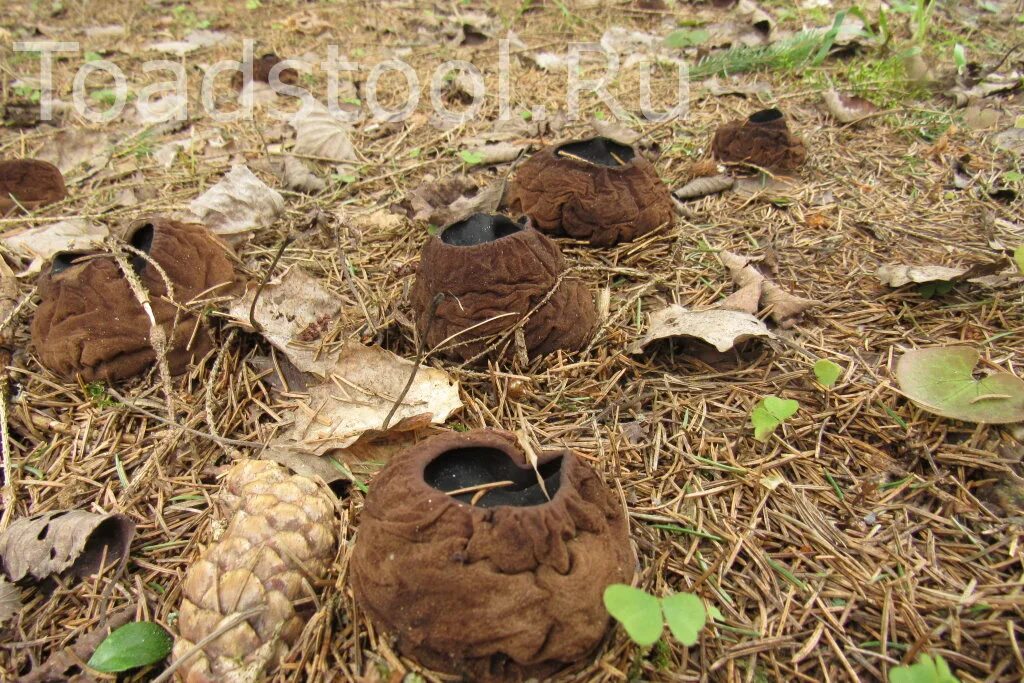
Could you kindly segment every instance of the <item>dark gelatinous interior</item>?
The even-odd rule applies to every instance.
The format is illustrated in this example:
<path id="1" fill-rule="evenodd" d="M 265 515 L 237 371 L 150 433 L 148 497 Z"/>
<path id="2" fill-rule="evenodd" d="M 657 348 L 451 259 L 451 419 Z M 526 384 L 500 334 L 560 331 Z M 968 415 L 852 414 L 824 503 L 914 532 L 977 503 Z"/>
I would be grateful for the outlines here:
<path id="1" fill-rule="evenodd" d="M 538 481 L 536 472 L 531 468 L 521 468 L 505 453 L 497 449 L 482 447 L 472 447 L 451 450 L 442 454 L 427 465 L 424 475 L 425 481 L 434 488 L 447 493 L 453 491 L 495 482 L 509 481 L 513 484 L 490 490 L 479 498 L 474 505 L 485 508 L 503 506 L 527 507 L 547 503 L 548 499 Z M 562 458 L 558 457 L 539 466 L 539 471 L 548 494 L 553 497 L 559 488 Z M 478 492 L 470 492 L 453 496 L 462 502 L 469 503 Z"/>
<path id="2" fill-rule="evenodd" d="M 153 225 L 147 223 L 137 228 L 130 237 L 129 244 L 136 249 L 148 255 L 151 251 L 154 235 L 154 229 Z M 137 274 L 141 274 L 147 265 L 146 259 L 137 254 L 133 254 L 131 262 L 133 269 Z"/>
<path id="3" fill-rule="evenodd" d="M 783 118 L 783 114 L 780 110 L 772 108 L 774 109 L 767 109 L 756 112 L 749 117 L 749 121 L 752 123 L 768 123 Z"/>
<path id="4" fill-rule="evenodd" d="M 604 137 L 596 137 L 588 140 L 566 144 L 557 148 L 556 155 L 569 155 L 581 158 L 591 163 L 611 167 L 623 166 L 634 159 L 634 151 L 631 147 L 623 145 Z"/>
<path id="5" fill-rule="evenodd" d="M 71 267 L 77 259 L 84 255 L 82 252 L 72 252 L 59 252 L 53 256 L 50 271 L 53 276 L 64 271 Z"/>
<path id="6" fill-rule="evenodd" d="M 492 214 L 476 213 L 465 219 L 449 226 L 440 235 L 442 242 L 455 246 L 472 246 L 491 242 L 523 230 L 523 225 L 517 223 L 505 216 Z"/>

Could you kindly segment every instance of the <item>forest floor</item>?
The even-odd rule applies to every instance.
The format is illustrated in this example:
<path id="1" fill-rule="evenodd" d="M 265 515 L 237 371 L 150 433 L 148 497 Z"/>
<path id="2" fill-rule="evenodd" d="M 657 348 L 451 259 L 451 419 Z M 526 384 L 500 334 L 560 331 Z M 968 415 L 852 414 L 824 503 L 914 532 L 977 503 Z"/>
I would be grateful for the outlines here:
<path id="1" fill-rule="evenodd" d="M 126 74 L 132 97 L 119 117 L 93 123 L 62 105 L 54 122 L 0 128 L 0 158 L 47 155 L 64 158 L 70 198 L 57 205 L 0 219 L 2 237 L 68 220 L 117 230 L 140 216 L 180 214 L 236 164 L 244 164 L 286 199 L 283 213 L 237 242 L 238 270 L 254 281 L 264 277 L 285 237 L 292 237 L 273 274 L 300 267 L 343 304 L 324 339 L 379 345 L 408 360 L 418 355 L 408 297 L 423 240 L 438 228 L 419 209 L 442 180 L 457 187 L 444 203 L 513 175 L 520 155 L 607 125 L 613 114 L 592 92 L 583 94 L 576 120 L 557 114 L 569 105 L 564 60 L 571 43 L 604 41 L 622 53 L 622 73 L 608 88 L 632 117 L 625 121 L 671 190 L 719 170 L 705 162 L 716 127 L 766 107 L 780 107 L 809 152 L 795 179 L 738 184 L 731 190 L 679 202 L 677 221 L 632 243 L 600 248 L 560 236 L 565 260 L 594 293 L 603 319 L 593 343 L 582 352 L 507 363 L 464 365 L 431 355 L 425 363 L 458 380 L 463 408 L 445 423 L 371 439 L 338 454 L 359 484 L 338 487 L 342 527 L 334 574 L 314 617 L 273 681 L 439 680 L 396 652 L 355 605 L 347 570 L 367 489 L 389 454 L 434 432 L 489 427 L 519 432 L 539 447 L 568 447 L 580 454 L 625 501 L 639 564 L 635 585 L 656 595 L 692 591 L 718 611 L 693 648 L 666 638 L 644 651 L 618 627 L 566 681 L 878 681 L 922 653 L 940 654 L 963 681 L 1020 681 L 1024 676 L 1024 548 L 1021 544 L 1024 432 L 1019 425 L 979 425 L 933 415 L 901 394 L 895 362 L 912 348 L 966 345 L 980 352 L 984 369 L 1020 373 L 1024 359 L 1024 293 L 1019 282 L 888 287 L 874 273 L 883 264 L 962 267 L 1011 257 L 1024 240 L 1024 105 L 1021 1 L 940 2 L 927 11 L 902 2 L 883 14 L 876 1 L 859 6 L 870 31 L 841 36 L 821 60 L 796 54 L 787 32 L 827 27 L 851 3 L 759 1 L 760 16 L 723 3 L 541 2 L 305 2 L 278 0 L 174 2 L 6 1 L 0 21 L 0 80 L 6 105 L 39 97 L 39 56 L 11 50 L 13 41 L 78 41 L 79 47 L 54 59 L 54 95 L 70 103 L 74 74 L 88 60 L 109 59 Z M 69 508 L 127 514 L 138 527 L 127 564 L 86 581 L 61 581 L 50 591 L 19 583 L 21 609 L 0 629 L 0 680 L 17 680 L 124 608 L 174 630 L 183 575 L 211 538 L 219 476 L 234 456 L 256 456 L 260 449 L 224 448 L 209 432 L 256 445 L 272 443 L 292 427 L 297 396 L 275 381 L 270 343 L 219 311 L 209 316 L 218 344 L 214 352 L 171 384 L 176 426 L 166 420 L 164 386 L 157 372 L 113 387 L 64 381 L 40 366 L 30 344 L 34 273 L 17 278 L 14 299 L 28 298 L 4 333 L 9 360 L 4 527 L 20 517 Z M 416 109 L 404 121 L 365 119 L 352 125 L 350 159 L 306 151 L 298 155 L 324 186 L 312 194 L 288 189 L 279 166 L 293 145 L 293 128 L 258 108 L 252 118 L 220 123 L 200 106 L 202 69 L 220 59 L 240 59 L 245 38 L 263 52 L 303 60 L 299 85 L 325 98 L 329 44 L 365 68 L 340 84 L 350 110 L 369 105 L 368 70 L 387 58 L 410 64 L 424 90 Z M 782 288 L 816 303 L 783 325 L 765 320 L 776 336 L 718 354 L 692 340 L 659 340 L 632 354 L 651 313 L 674 303 L 702 311 L 736 289 L 719 255 L 726 251 L 752 258 Z M 724 63 L 739 75 L 692 81 L 688 114 L 663 123 L 643 119 L 634 55 L 655 52 L 692 63 L 738 43 L 775 46 L 775 52 L 731 52 Z M 440 126 L 426 88 L 436 67 L 448 59 L 467 60 L 483 73 L 487 93 L 475 120 Z M 190 117 L 176 124 L 146 122 L 133 105 L 145 85 L 168 80 L 167 72 L 143 73 L 148 58 L 185 64 Z M 766 395 L 796 400 L 800 409 L 764 441 L 755 440 L 750 414 Z M 822 97 L 829 88 L 871 100 L 876 110 L 853 126 L 839 122 Z M 498 132 L 500 41 L 510 31 L 512 133 Z M 652 77 L 655 105 L 673 102 L 676 66 L 662 58 Z M 399 107 L 408 87 L 394 70 L 380 78 L 376 96 L 385 107 Z M 87 79 L 88 104 L 99 109 L 115 99 L 103 73 Z M 469 101 L 459 79 L 442 80 L 441 101 L 453 111 Z M 813 367 L 820 358 L 839 364 L 842 376 L 829 388 L 816 381 Z M 956 74 L 987 73 L 1004 87 L 981 93 Z M 225 109 L 237 96 L 224 74 L 211 91 Z M 29 262 L 4 243 L 8 271 L 19 274 Z M 163 664 L 121 678 L 150 680 Z M 294 112 L 296 100 L 280 97 L 277 106 Z"/>

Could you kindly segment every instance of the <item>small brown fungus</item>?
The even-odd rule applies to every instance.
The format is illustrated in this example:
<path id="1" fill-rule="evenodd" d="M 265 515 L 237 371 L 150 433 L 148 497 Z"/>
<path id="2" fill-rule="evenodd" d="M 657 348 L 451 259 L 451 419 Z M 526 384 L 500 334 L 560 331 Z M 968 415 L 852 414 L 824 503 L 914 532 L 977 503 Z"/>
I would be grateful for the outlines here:
<path id="1" fill-rule="evenodd" d="M 32 341 L 41 363 L 57 375 L 70 379 L 79 376 L 86 381 L 116 381 L 143 373 L 157 358 L 150 340 L 151 320 L 113 257 L 106 254 L 60 254 L 56 255 L 39 280 L 40 303 L 32 322 Z M 204 226 L 156 218 L 134 224 L 129 230 L 128 243 L 147 257 L 127 251 L 131 266 L 148 295 L 156 323 L 164 328 L 168 342 L 167 359 L 173 374 L 184 372 L 191 358 L 203 356 L 211 347 L 208 333 L 197 327 L 202 321 L 178 307 L 199 296 L 215 296 L 234 281 L 234 271 L 223 246 Z M 173 288 L 173 303 L 162 275 L 150 260 L 163 270 Z"/>
<path id="2" fill-rule="evenodd" d="M 252 82 L 273 84 L 272 77 L 276 75 L 281 84 L 292 85 L 298 83 L 298 74 L 295 69 L 285 66 L 278 68 L 276 72 L 274 70 L 283 60 L 275 54 L 269 53 L 251 61 Z M 242 64 L 242 71 L 235 71 L 232 77 L 232 86 L 240 92 L 249 81 L 249 72 L 250 62 Z"/>
<path id="3" fill-rule="evenodd" d="M 0 160 L 0 216 L 10 212 L 19 205 L 29 210 L 61 201 L 67 196 L 67 192 L 64 179 L 59 169 L 52 164 L 44 161 L 31 159 Z"/>
<path id="4" fill-rule="evenodd" d="M 563 277 L 564 261 L 554 241 L 532 228 L 529 222 L 517 223 L 502 215 L 475 214 L 449 226 L 438 235 L 430 237 L 423 249 L 411 297 L 418 333 L 430 349 L 442 345 L 446 351 L 467 360 L 483 353 L 504 334 L 521 324 L 527 353 L 531 356 L 546 355 L 559 349 L 577 350 L 589 341 L 596 325 L 596 311 L 591 294 L 580 280 Z M 510 343 L 499 343 L 503 355 L 514 349 Z"/>
<path id="5" fill-rule="evenodd" d="M 545 148 L 523 163 L 509 189 L 508 204 L 512 212 L 530 216 L 537 228 L 545 232 L 562 232 L 578 239 L 589 240 L 590 244 L 605 246 L 631 241 L 673 220 L 674 210 L 669 190 L 659 177 L 653 165 L 633 148 L 603 137 L 596 137 Z"/>
<path id="6" fill-rule="evenodd" d="M 721 125 L 716 132 L 712 144 L 712 151 L 715 157 L 724 162 L 751 165 L 771 171 L 792 172 L 806 161 L 806 149 L 803 141 L 789 130 L 784 114 L 779 109 L 766 109 L 754 113 L 745 121 L 736 120 Z"/>
<path id="7" fill-rule="evenodd" d="M 487 430 L 440 435 L 423 442 L 392 460 L 374 480 L 365 504 L 351 565 L 354 591 L 360 605 L 376 623 L 397 638 L 398 650 L 432 668 L 462 675 L 473 681 L 514 681 L 546 677 L 586 657 L 603 640 L 609 621 L 601 598 L 606 585 L 631 581 L 634 565 L 626 521 L 619 501 L 590 467 L 568 450 L 541 453 L 535 471 L 510 434 Z"/>

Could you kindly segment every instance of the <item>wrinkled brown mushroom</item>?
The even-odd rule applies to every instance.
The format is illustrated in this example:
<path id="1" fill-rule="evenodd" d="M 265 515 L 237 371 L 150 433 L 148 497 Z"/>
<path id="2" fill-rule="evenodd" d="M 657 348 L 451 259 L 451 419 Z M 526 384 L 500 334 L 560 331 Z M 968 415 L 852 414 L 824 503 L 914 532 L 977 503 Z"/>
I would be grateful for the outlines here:
<path id="1" fill-rule="evenodd" d="M 362 514 L 351 566 L 355 597 L 374 622 L 396 637 L 399 650 L 433 669 L 461 674 L 472 681 L 516 681 L 549 675 L 587 656 L 602 640 L 610 620 L 601 600 L 606 585 L 630 581 L 635 566 L 621 503 L 590 467 L 567 450 L 542 453 L 535 472 L 509 433 L 481 430 L 462 434 L 452 432 L 429 439 L 393 459 L 373 481 Z"/>
<path id="2" fill-rule="evenodd" d="M 658 176 L 655 167 L 633 148 L 602 137 L 597 137 L 545 148 L 523 163 L 509 189 L 508 204 L 512 213 L 529 215 L 538 229 L 547 232 L 563 232 L 575 238 L 588 240 L 591 244 L 604 246 L 632 240 L 674 220 L 674 209 L 668 188 Z"/>
<path id="3" fill-rule="evenodd" d="M 157 358 L 149 340 L 150 321 L 112 255 L 89 255 L 59 253 L 40 277 L 38 288 L 41 301 L 32 322 L 32 341 L 41 363 L 53 372 L 69 379 L 79 376 L 86 381 L 100 380 L 115 381 L 143 373 Z M 222 294 L 235 277 L 222 245 L 204 226 L 156 218 L 131 226 L 127 242 L 147 255 L 162 268 L 173 286 L 173 300 L 182 305 L 198 296 Z M 204 355 L 211 347 L 209 337 L 196 317 L 182 312 L 172 332 L 177 306 L 167 300 L 168 290 L 160 273 L 142 257 L 127 253 L 142 285 L 148 291 L 154 316 L 167 334 L 169 363 L 173 374 L 184 372 L 190 359 Z"/>
<path id="4" fill-rule="evenodd" d="M 777 109 L 766 109 L 753 114 L 745 121 L 737 120 L 721 125 L 716 132 L 712 144 L 713 155 L 720 160 L 729 163 L 742 163 L 749 164 L 771 171 L 794 171 L 806 161 L 806 149 L 802 140 L 790 132 L 783 113 Z"/>
<path id="5" fill-rule="evenodd" d="M 411 293 L 418 333 L 430 349 L 443 343 L 446 350 L 466 360 L 479 355 L 495 341 L 494 336 L 508 331 L 529 315 L 523 327 L 526 350 L 530 356 L 541 356 L 560 349 L 577 350 L 590 340 L 596 324 L 596 312 L 591 294 L 580 280 L 566 278 L 558 282 L 564 269 L 563 259 L 556 243 L 526 223 L 517 223 L 501 215 L 475 214 L 446 228 L 438 235 L 430 237 L 422 251 L 417 277 Z M 514 338 L 502 351 L 514 348 Z M 434 300 L 439 294 L 440 299 L 434 311 Z"/>
<path id="6" fill-rule="evenodd" d="M 60 201 L 67 196 L 67 192 L 64 179 L 59 169 L 52 164 L 44 161 L 31 159 L 0 160 L 0 215 L 8 213 L 19 204 L 27 209 L 33 209 Z"/>
<path id="7" fill-rule="evenodd" d="M 271 83 L 271 71 L 284 60 L 272 53 L 268 53 L 259 58 L 255 58 L 252 63 L 252 81 L 260 83 Z M 235 71 L 232 77 L 232 86 L 240 92 L 249 81 L 248 72 L 249 63 L 244 63 L 241 71 Z M 298 74 L 296 70 L 290 67 L 283 67 L 278 70 L 277 77 L 282 84 L 293 85 L 298 82 Z"/>

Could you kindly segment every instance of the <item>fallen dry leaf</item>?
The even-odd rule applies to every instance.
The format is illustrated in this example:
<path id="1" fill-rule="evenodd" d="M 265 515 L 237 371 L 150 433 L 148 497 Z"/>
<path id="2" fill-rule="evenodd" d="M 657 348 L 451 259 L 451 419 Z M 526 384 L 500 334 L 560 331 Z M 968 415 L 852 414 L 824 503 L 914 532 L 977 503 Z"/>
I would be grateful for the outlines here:
<path id="1" fill-rule="evenodd" d="M 0 626 L 2 626 L 21 610 L 22 605 L 19 588 L 3 577 L 0 577 Z"/>
<path id="2" fill-rule="evenodd" d="M 641 139 L 641 134 L 619 122 L 611 119 L 600 119 L 592 115 L 590 118 L 589 123 L 598 135 L 627 146 L 635 145 Z"/>
<path id="3" fill-rule="evenodd" d="M 759 309 L 762 295 L 762 281 L 756 281 L 742 287 L 721 301 L 716 304 L 715 308 L 743 312 L 751 315 L 756 314 Z"/>
<path id="4" fill-rule="evenodd" d="M 15 520 L 0 537 L 0 563 L 10 580 L 19 581 L 29 575 L 40 581 L 63 572 L 78 578 L 90 576 L 101 568 L 101 561 L 110 566 L 127 555 L 135 530 L 135 524 L 127 517 L 118 513 L 103 515 L 77 510 L 44 513 L 33 517 Z"/>
<path id="5" fill-rule="evenodd" d="M 254 313 L 255 320 L 261 328 L 260 332 L 274 347 L 283 352 L 298 369 L 304 372 L 315 372 L 326 377 L 324 367 L 325 361 L 318 359 L 320 337 L 341 317 L 341 299 L 323 286 L 321 282 L 298 267 L 291 267 L 283 275 L 267 284 L 260 294 Z M 251 285 L 244 295 L 232 302 L 228 314 L 246 324 L 256 287 Z"/>
<path id="6" fill-rule="evenodd" d="M 77 128 L 70 128 L 60 130 L 51 135 L 37 152 L 35 158 L 55 164 L 66 177 L 81 166 L 86 166 L 86 175 L 93 173 L 104 167 L 110 160 L 113 148 L 107 135 L 99 132 Z"/>
<path id="7" fill-rule="evenodd" d="M 354 161 L 358 159 L 350 137 L 352 128 L 350 124 L 333 114 L 320 104 L 306 105 L 290 119 L 289 124 L 296 130 L 296 140 L 292 151 L 297 154 L 335 162 L 345 162 Z"/>
<path id="8" fill-rule="evenodd" d="M 19 255 L 32 261 L 25 271 L 18 275 L 23 276 L 40 272 L 47 261 L 59 252 L 68 252 L 85 251 L 96 248 L 109 234 L 107 227 L 79 219 L 73 219 L 27 229 L 16 233 L 5 235 L 0 239 L 7 248 Z"/>
<path id="9" fill-rule="evenodd" d="M 738 255 L 723 249 L 719 254 L 719 258 L 729 271 L 731 277 L 740 290 L 735 293 L 719 304 L 719 307 L 750 312 L 750 304 L 755 294 L 758 296 L 759 311 L 767 312 L 775 323 L 782 327 L 790 327 L 795 323 L 795 319 L 807 310 L 815 306 L 818 302 L 792 294 L 770 280 L 754 265 L 755 259 Z"/>
<path id="10" fill-rule="evenodd" d="M 490 213 L 496 211 L 502 200 L 505 190 L 505 180 L 499 180 L 483 188 L 479 188 L 468 176 L 450 176 L 439 180 L 428 180 L 420 184 L 395 206 L 409 218 L 441 227 L 448 225 L 476 212 Z"/>
<path id="11" fill-rule="evenodd" d="M 650 315 L 649 327 L 643 337 L 628 348 L 628 352 L 634 354 L 641 353 L 647 345 L 656 340 L 671 337 L 690 337 L 702 340 L 712 345 L 720 352 L 728 351 L 743 342 L 756 337 L 775 338 L 774 334 L 768 330 L 762 321 L 750 314 L 730 310 L 712 309 L 701 311 L 691 311 L 680 305 L 672 305 Z"/>
<path id="12" fill-rule="evenodd" d="M 312 194 L 323 191 L 327 186 L 327 182 L 313 174 L 306 164 L 301 160 L 289 155 L 284 157 L 281 163 L 279 176 L 286 187 L 290 190 Z"/>
<path id="13" fill-rule="evenodd" d="M 244 165 L 235 165 L 223 179 L 190 203 L 190 209 L 206 226 L 219 235 L 235 235 L 271 226 L 284 210 L 285 205 L 283 197 L 264 183 Z"/>
<path id="14" fill-rule="evenodd" d="M 769 175 L 762 172 L 756 175 L 739 178 L 734 182 L 733 191 L 738 195 L 745 198 L 762 196 L 771 201 L 778 200 L 789 201 L 799 193 L 801 184 L 798 178 L 779 175 Z"/>
<path id="15" fill-rule="evenodd" d="M 505 142 L 490 144 L 477 147 L 466 150 L 472 157 L 472 163 L 475 165 L 482 165 L 487 166 L 505 163 L 512 161 L 519 157 L 528 146 L 524 144 L 517 144 Z"/>
<path id="16" fill-rule="evenodd" d="M 202 29 L 192 31 L 184 36 L 183 40 L 177 41 L 164 41 L 148 44 L 146 50 L 168 53 L 180 57 L 187 55 L 197 50 L 219 44 L 228 38 L 227 34 L 220 32 Z"/>
<path id="17" fill-rule="evenodd" d="M 879 111 L 878 107 L 864 98 L 842 94 L 832 88 L 823 93 L 823 98 L 828 109 L 832 116 L 842 123 L 852 123 Z"/>
<path id="18" fill-rule="evenodd" d="M 336 356 L 322 359 L 319 368 L 330 380 L 308 389 L 308 398 L 295 407 L 295 426 L 282 439 L 301 449 L 320 454 L 332 449 L 349 447 L 364 434 L 382 430 L 386 418 L 407 385 L 414 363 L 377 346 L 366 346 L 353 342 L 345 345 Z M 389 429 L 412 429 L 446 421 L 451 414 L 462 407 L 458 383 L 443 371 L 429 366 L 421 366 L 389 424 Z"/>
<path id="19" fill-rule="evenodd" d="M 901 287 L 910 283 L 921 284 L 935 282 L 961 282 L 965 281 L 986 284 L 991 283 L 990 277 L 1008 268 L 1010 264 L 1006 258 L 989 263 L 978 264 L 968 267 L 959 267 L 953 268 L 944 266 L 928 265 L 884 264 L 876 270 L 875 275 L 882 283 L 894 288 Z"/>

